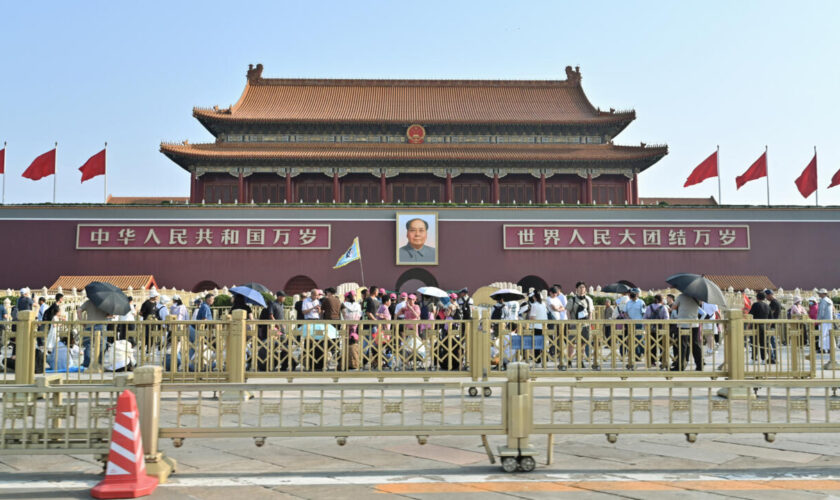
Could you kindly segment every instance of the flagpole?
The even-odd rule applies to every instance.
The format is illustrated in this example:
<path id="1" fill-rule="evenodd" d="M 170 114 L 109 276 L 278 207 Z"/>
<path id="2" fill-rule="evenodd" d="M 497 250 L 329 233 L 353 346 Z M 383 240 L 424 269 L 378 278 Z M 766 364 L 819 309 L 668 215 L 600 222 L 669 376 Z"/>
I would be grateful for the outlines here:
<path id="1" fill-rule="evenodd" d="M 104 181 L 104 194 L 103 203 L 107 204 L 107 140 L 104 144 L 105 150 L 105 160 L 106 166 L 105 164 Z"/>
<path id="2" fill-rule="evenodd" d="M 53 204 L 57 203 L 56 202 L 56 196 L 57 174 L 57 140 L 55 143 L 56 159 L 55 163 L 53 177 L 54 175 L 54 180 L 53 199 Z"/>
<path id="3" fill-rule="evenodd" d="M 766 144 L 765 149 L 765 155 L 766 173 L 767 199 L 767 206 L 770 207 L 770 201 L 769 178 L 769 162 L 768 147 Z"/>
<path id="4" fill-rule="evenodd" d="M 817 153 L 816 146 L 814 146 L 814 156 L 815 170 L 815 174 L 816 174 L 818 170 L 817 159 Z M 818 199 L 818 175 L 816 175 L 817 179 L 817 185 L 815 191 L 815 206 L 817 207 L 819 206 Z"/>
<path id="5" fill-rule="evenodd" d="M 6 176 L 5 169 L 6 171 L 5 164 L 5 160 L 7 156 L 7 144 L 5 140 L 4 143 L 4 167 L 3 171 L 2 192 L 2 204 L 5 205 L 5 194 Z"/>
<path id="6" fill-rule="evenodd" d="M 719 199 L 718 200 L 719 205 L 722 205 L 721 182 L 721 175 L 719 165 L 719 145 L 717 145 L 716 160 L 716 168 L 718 176 Z"/>
<path id="7" fill-rule="evenodd" d="M 362 256 L 360 246 L 360 242 L 357 247 L 359 255 L 360 268 L 361 272 L 361 276 L 362 280 L 361 287 L 364 287 L 366 282 L 365 281 L 363 267 Z"/>

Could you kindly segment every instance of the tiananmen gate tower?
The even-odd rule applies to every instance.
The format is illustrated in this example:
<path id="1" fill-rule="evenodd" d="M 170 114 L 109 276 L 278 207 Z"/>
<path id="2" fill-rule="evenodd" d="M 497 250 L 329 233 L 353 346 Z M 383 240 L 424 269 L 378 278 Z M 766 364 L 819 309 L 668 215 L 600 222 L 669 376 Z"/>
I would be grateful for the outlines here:
<path id="1" fill-rule="evenodd" d="M 577 279 L 600 286 L 625 278 L 646 289 L 664 288 L 667 275 L 684 272 L 723 276 L 762 276 L 785 288 L 835 286 L 840 280 L 838 267 L 809 265 L 814 262 L 833 262 L 840 242 L 840 209 L 829 207 L 759 207 L 719 206 L 714 199 L 665 198 L 652 201 L 639 196 L 640 175 L 669 153 L 666 145 L 620 145 L 619 134 L 636 119 L 635 111 L 600 110 L 586 98 L 579 68 L 567 67 L 564 81 L 298 79 L 265 78 L 260 64 L 249 67 L 242 96 L 231 107 L 193 108 L 193 115 L 215 138 L 207 143 L 167 142 L 159 150 L 190 175 L 189 196 L 174 200 L 145 197 L 113 197 L 104 205 L 9 205 L 0 207 L 0 231 L 15 243 L 0 246 L 0 260 L 34 265 L 6 265 L 2 287 L 44 286 L 64 275 L 151 275 L 160 286 L 202 290 L 254 281 L 288 292 L 361 281 L 358 261 L 336 269 L 332 268 L 358 237 L 367 282 L 392 290 L 414 291 L 419 283 L 454 289 L 507 281 L 538 289 L 558 282 L 569 290 Z M 788 241 L 808 250 L 806 262 L 791 261 Z"/>

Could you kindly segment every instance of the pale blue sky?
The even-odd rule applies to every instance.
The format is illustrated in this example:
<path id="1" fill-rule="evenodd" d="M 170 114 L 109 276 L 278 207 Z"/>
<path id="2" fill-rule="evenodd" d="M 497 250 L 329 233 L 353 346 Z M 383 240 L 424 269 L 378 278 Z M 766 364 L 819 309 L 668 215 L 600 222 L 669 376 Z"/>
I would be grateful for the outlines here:
<path id="1" fill-rule="evenodd" d="M 813 204 L 814 196 L 805 202 L 792 184 L 818 147 L 821 205 L 840 205 L 840 186 L 826 191 L 831 176 L 840 168 L 840 147 L 836 132 L 840 110 L 840 1 L 705 1 L 624 2 L 428 1 L 416 2 L 392 1 L 220 2 L 0 2 L 0 141 L 8 141 L 6 199 L 9 203 L 51 201 L 51 178 L 35 182 L 19 177 L 31 160 L 58 141 L 58 202 L 100 202 L 104 193 L 101 177 L 80 185 L 79 165 L 109 142 L 109 192 L 115 195 L 188 195 L 189 175 L 157 151 L 161 140 L 204 142 L 212 138 L 191 115 L 192 106 L 229 105 L 237 100 L 244 86 L 247 63 L 264 63 L 265 77 L 563 79 L 565 65 L 581 65 L 584 88 L 594 106 L 635 109 L 638 118 L 615 142 L 625 144 L 668 143 L 671 153 L 641 176 L 641 196 L 718 196 L 714 179 L 687 189 L 681 187 L 690 170 L 720 145 L 724 203 L 765 203 L 765 181 L 755 181 L 736 192 L 734 181 L 769 144 L 771 202 L 775 204 Z"/>

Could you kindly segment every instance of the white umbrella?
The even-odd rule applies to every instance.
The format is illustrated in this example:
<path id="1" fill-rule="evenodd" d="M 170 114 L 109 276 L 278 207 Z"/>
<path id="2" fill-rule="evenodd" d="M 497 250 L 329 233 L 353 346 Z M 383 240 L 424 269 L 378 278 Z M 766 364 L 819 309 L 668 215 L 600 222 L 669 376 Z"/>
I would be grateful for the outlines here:
<path id="1" fill-rule="evenodd" d="M 435 297 L 440 298 L 448 297 L 448 293 L 439 288 L 431 286 L 424 286 L 426 287 L 421 287 L 416 291 L 423 295 Z"/>

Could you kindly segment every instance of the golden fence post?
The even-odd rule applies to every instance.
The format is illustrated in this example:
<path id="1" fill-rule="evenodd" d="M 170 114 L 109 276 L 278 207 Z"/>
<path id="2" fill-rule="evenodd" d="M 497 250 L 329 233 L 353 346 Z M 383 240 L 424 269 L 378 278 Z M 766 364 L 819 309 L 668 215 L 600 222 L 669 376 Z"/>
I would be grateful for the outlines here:
<path id="1" fill-rule="evenodd" d="M 533 428 L 533 398 L 531 390 L 532 384 L 529 371 L 529 364 L 522 362 L 514 362 L 507 365 L 507 383 L 505 389 L 506 394 L 505 401 L 507 421 L 507 437 L 506 446 L 499 446 L 499 454 L 502 458 L 502 468 L 510 473 L 518 468 L 524 471 L 530 471 L 536 466 L 533 457 L 537 452 L 529 442 L 529 436 Z"/>
<path id="2" fill-rule="evenodd" d="M 34 384 L 35 371 L 35 332 L 36 326 L 34 321 L 36 317 L 35 311 L 20 311 L 17 316 L 17 321 L 15 339 L 15 384 L 20 385 L 30 385 Z"/>
<path id="3" fill-rule="evenodd" d="M 824 370 L 838 370 L 837 358 L 836 339 L 840 334 L 840 330 L 833 328 L 829 330 L 829 360 L 823 367 Z"/>
<path id="4" fill-rule="evenodd" d="M 744 342 L 744 314 L 742 310 L 738 309 L 729 309 L 727 316 L 727 322 L 726 329 L 729 333 L 725 338 L 726 345 L 725 349 L 729 371 L 728 380 L 744 380 L 745 368 L 745 360 L 746 354 Z M 749 396 L 746 388 L 725 387 L 718 390 L 718 396 L 724 397 L 730 399 L 745 399 Z"/>
<path id="5" fill-rule="evenodd" d="M 464 327 L 467 335 L 468 347 L 468 361 L 470 369 L 470 376 L 473 381 L 479 381 L 482 374 L 483 362 L 480 350 L 481 348 L 479 323 L 479 319 L 473 318 L 468 322 L 464 322 Z"/>
<path id="6" fill-rule="evenodd" d="M 147 471 L 149 475 L 156 476 L 161 483 L 165 483 L 170 474 L 174 472 L 177 464 L 175 460 L 168 457 L 158 450 L 160 410 L 160 388 L 163 370 L 161 366 L 146 365 L 137 368 L 134 372 L 135 393 L 140 421 L 140 427 Z"/>
<path id="7" fill-rule="evenodd" d="M 234 383 L 241 384 L 245 382 L 246 338 L 246 311 L 238 309 L 233 311 L 229 322 L 226 355 L 226 364 L 228 372 L 228 383 Z M 235 399 L 239 400 L 244 399 L 250 399 L 250 394 L 243 391 L 223 391 L 221 397 L 226 400 Z"/>

